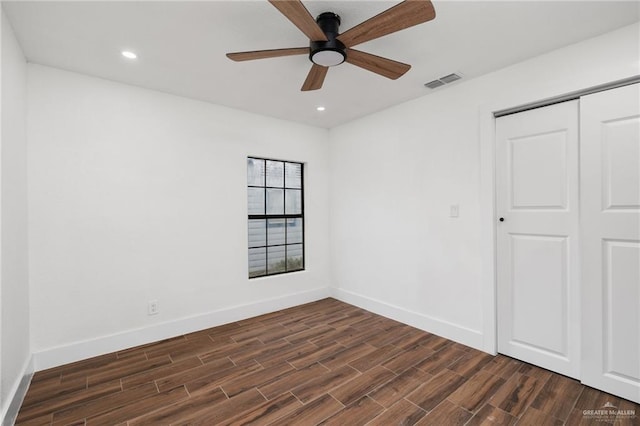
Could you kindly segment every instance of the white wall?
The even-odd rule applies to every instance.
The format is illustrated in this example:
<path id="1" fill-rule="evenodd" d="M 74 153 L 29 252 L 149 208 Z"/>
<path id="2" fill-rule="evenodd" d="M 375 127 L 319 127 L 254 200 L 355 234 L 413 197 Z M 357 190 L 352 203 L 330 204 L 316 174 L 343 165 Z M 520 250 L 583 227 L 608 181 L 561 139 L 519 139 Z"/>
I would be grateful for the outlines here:
<path id="1" fill-rule="evenodd" d="M 11 418 L 17 414 L 17 405 L 21 402 L 31 371 L 30 363 L 31 353 L 29 342 L 29 301 L 27 243 L 27 166 L 26 111 L 26 61 L 13 33 L 12 27 L 0 9 L 2 37 L 1 50 L 1 86 L 0 193 L 0 231 L 1 235 L 0 258 L 0 337 L 0 421 L 6 418 L 10 422 Z"/>
<path id="2" fill-rule="evenodd" d="M 38 369 L 167 336 L 328 296 L 329 279 L 328 198 L 328 131 L 45 67 L 29 64 L 29 186 L 32 343 Z M 306 272 L 249 280 L 247 276 L 246 159 L 248 155 L 305 162 Z M 160 315 L 147 316 L 147 300 L 158 299 Z"/>
<path id="3" fill-rule="evenodd" d="M 504 108 L 550 97 L 639 74 L 640 28 L 637 24 L 532 59 L 482 77 L 439 90 L 418 99 L 344 125 L 331 130 L 331 218 L 333 283 L 339 296 L 353 303 L 396 318 L 478 348 L 491 348 L 493 316 L 491 257 L 484 252 L 492 247 L 491 218 L 485 220 L 487 210 L 491 211 L 491 200 L 481 193 L 481 179 L 491 178 L 492 171 L 481 173 L 481 155 L 490 155 L 480 149 L 480 127 L 492 125 L 482 121 L 495 105 Z M 459 204 L 460 218 L 449 218 L 449 206 Z"/>

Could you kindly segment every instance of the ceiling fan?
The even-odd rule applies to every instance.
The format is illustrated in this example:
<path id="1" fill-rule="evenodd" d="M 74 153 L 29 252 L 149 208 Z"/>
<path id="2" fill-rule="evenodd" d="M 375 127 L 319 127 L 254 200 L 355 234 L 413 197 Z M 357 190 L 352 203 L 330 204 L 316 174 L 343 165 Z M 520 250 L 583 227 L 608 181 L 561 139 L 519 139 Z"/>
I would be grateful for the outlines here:
<path id="1" fill-rule="evenodd" d="M 280 12 L 303 32 L 310 40 L 309 47 L 290 48 L 228 53 L 227 57 L 235 61 L 241 61 L 307 54 L 313 64 L 302 87 L 302 91 L 318 90 L 322 87 L 328 68 L 346 62 L 391 79 L 396 79 L 403 75 L 410 69 L 410 65 L 357 50 L 351 47 L 428 21 L 435 19 L 435 11 L 430 0 L 406 0 L 359 24 L 343 33 L 339 34 L 340 16 L 329 11 L 321 14 L 314 20 L 300 0 L 269 0 Z"/>

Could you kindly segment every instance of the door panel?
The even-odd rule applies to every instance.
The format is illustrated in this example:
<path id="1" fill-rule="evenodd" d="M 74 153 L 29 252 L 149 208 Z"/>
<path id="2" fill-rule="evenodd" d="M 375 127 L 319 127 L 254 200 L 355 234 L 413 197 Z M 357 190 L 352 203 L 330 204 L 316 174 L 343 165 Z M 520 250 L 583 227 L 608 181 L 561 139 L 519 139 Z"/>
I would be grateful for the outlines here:
<path id="1" fill-rule="evenodd" d="M 498 257 L 498 350 L 502 353 L 572 377 L 579 377 L 579 345 L 578 240 L 578 107 L 577 100 L 503 117 L 496 120 L 496 210 L 505 222 L 498 222 L 497 243 Z"/>
<path id="2" fill-rule="evenodd" d="M 630 324 L 638 324 L 638 302 L 640 298 L 640 268 L 637 263 L 640 258 L 640 246 L 637 242 L 615 241 L 604 241 L 604 261 L 603 265 L 604 279 L 604 326 L 605 336 L 603 352 L 605 357 L 605 365 L 610 374 L 636 381 L 640 375 L 640 333 L 630 335 L 626 332 Z"/>
<path id="3" fill-rule="evenodd" d="M 638 84 L 582 97 L 581 102 L 581 216 L 583 311 L 585 315 L 583 319 L 582 381 L 586 384 L 640 403 L 640 90 Z"/>
<path id="4" fill-rule="evenodd" d="M 507 148 L 510 152 L 510 160 L 509 164 L 511 189 L 510 193 L 511 209 L 566 209 L 567 190 L 566 171 L 566 134 L 564 130 L 545 134 L 509 139 Z M 542 169 L 545 173 L 540 173 Z"/>
<path id="5" fill-rule="evenodd" d="M 563 237 L 554 237 L 535 235 L 511 235 L 512 270 L 511 289 L 512 321 L 513 325 L 511 343 L 517 346 L 547 353 L 551 355 L 567 357 L 566 341 L 568 324 L 566 315 L 567 295 L 567 239 Z M 542 305 L 546 307 L 543 316 L 539 310 Z M 535 323 L 530 320 L 536 318 Z"/>
<path id="6" fill-rule="evenodd" d="M 603 209 L 627 209 L 638 210 L 640 206 L 640 146 L 638 142 L 640 125 L 640 119 L 636 117 L 613 120 L 603 124 L 602 133 L 602 149 Z"/>

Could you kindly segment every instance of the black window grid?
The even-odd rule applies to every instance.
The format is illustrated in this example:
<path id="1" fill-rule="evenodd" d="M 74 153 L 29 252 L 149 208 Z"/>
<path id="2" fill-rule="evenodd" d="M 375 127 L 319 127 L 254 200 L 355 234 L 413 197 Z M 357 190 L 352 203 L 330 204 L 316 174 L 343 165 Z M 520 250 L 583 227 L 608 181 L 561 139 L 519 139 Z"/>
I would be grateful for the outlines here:
<path id="1" fill-rule="evenodd" d="M 265 220 L 265 245 L 254 246 L 250 246 L 249 249 L 265 248 L 265 274 L 251 276 L 249 271 L 249 279 L 278 275 L 305 270 L 306 258 L 305 228 L 304 211 L 305 202 L 304 191 L 304 163 L 255 157 L 248 157 L 248 159 L 256 160 L 264 162 L 264 185 L 247 185 L 248 188 L 253 188 L 264 189 L 263 214 L 248 214 L 248 220 Z M 299 190 L 301 207 L 299 214 L 267 214 L 267 189 L 279 189 L 283 190 L 283 212 L 286 212 L 287 190 Z M 283 186 L 266 186 L 267 176 L 266 162 L 269 161 L 283 163 Z M 283 219 L 285 232 L 283 244 L 269 244 L 268 219 Z M 270 247 L 284 247 L 285 271 L 273 272 L 269 273 L 269 258 L 268 256 Z M 302 250 L 302 263 L 300 268 L 287 270 L 288 257 L 287 246 L 301 246 Z M 287 243 L 288 239 L 288 219 L 298 219 L 302 219 L 301 241 L 294 243 Z M 286 163 L 300 165 L 300 187 L 287 187 Z"/>

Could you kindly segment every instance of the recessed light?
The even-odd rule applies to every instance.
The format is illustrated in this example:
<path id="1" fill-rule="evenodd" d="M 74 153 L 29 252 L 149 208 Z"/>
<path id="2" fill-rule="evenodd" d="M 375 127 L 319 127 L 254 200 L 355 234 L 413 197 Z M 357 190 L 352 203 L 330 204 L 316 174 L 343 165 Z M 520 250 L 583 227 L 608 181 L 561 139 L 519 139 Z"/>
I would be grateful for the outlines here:
<path id="1" fill-rule="evenodd" d="M 326 108 L 323 106 L 320 106 L 316 107 L 316 110 L 322 112 L 323 110 L 324 112 Z"/>
<path id="2" fill-rule="evenodd" d="M 135 52 L 127 51 L 122 51 L 121 54 L 126 58 L 131 59 L 135 59 L 137 58 L 137 54 L 133 53 Z"/>

